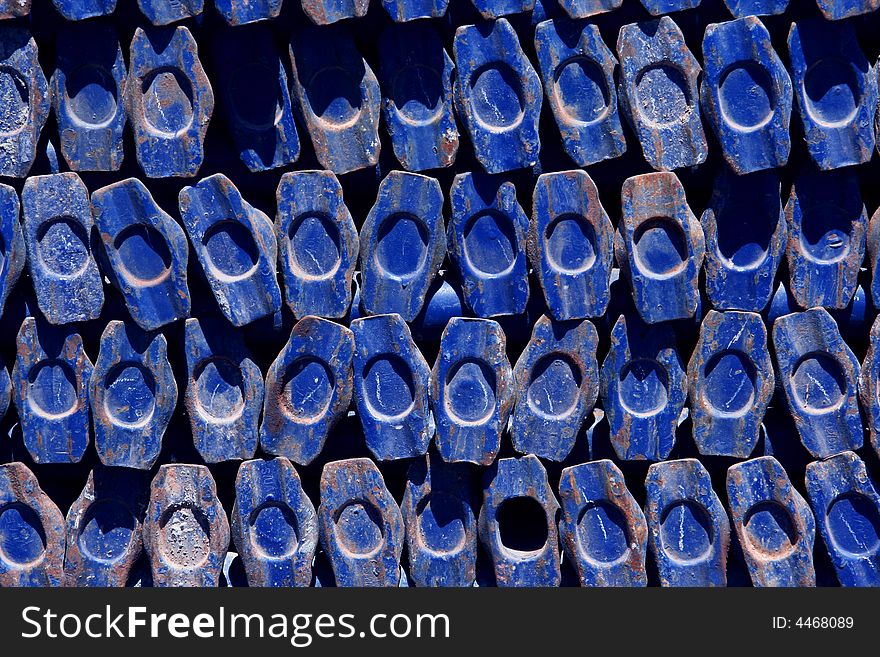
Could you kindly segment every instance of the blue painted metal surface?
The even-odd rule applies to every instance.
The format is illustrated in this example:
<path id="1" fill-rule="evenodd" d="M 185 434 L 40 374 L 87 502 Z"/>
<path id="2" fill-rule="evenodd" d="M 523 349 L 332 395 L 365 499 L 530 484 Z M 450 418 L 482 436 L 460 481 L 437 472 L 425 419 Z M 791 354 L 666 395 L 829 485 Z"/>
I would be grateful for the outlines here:
<path id="1" fill-rule="evenodd" d="M 793 91 L 789 75 L 772 45 L 769 32 L 757 17 L 750 16 L 732 21 L 708 25 L 703 41 L 704 65 L 705 74 L 701 83 L 701 100 L 705 114 L 717 137 L 728 165 L 739 175 L 786 165 L 791 145 L 789 134 Z"/>
<path id="2" fill-rule="evenodd" d="M 450 0 L 382 0 L 382 6 L 394 22 L 401 23 L 416 20 L 422 18 L 435 18 L 444 17 Z"/>
<path id="3" fill-rule="evenodd" d="M 14 399 L 21 425 L 24 444 L 35 463 L 75 463 L 81 460 L 90 442 L 89 422 L 89 386 L 94 366 L 85 351 L 81 336 L 70 327 L 53 327 L 28 316 L 22 324 L 17 337 L 15 364 L 12 373 Z"/>
<path id="4" fill-rule="evenodd" d="M 187 281 L 188 246 L 184 230 L 156 204 L 146 186 L 138 180 L 131 178 L 94 191 L 91 198 L 95 222 L 105 254 L 100 268 L 122 295 L 132 319 L 144 330 L 152 330 L 188 316 L 191 305 Z"/>
<path id="5" fill-rule="evenodd" d="M 431 384 L 431 399 L 437 427 L 436 443 L 442 458 L 448 462 L 463 461 L 484 465 L 491 465 L 499 451 L 501 435 L 505 428 L 514 403 L 513 374 L 506 352 L 506 337 L 499 324 L 492 320 L 463 318 L 457 317 L 450 320 L 442 334 L 439 352 L 432 371 Z"/>
<path id="6" fill-rule="evenodd" d="M 65 547 L 65 533 L 64 518 L 55 504 L 42 490 L 37 479 L 27 466 L 19 462 L 0 464 L 0 587 L 57 587 L 62 585 Z"/>
<path id="7" fill-rule="evenodd" d="M 459 145 L 459 135 L 453 112 L 452 74 L 455 68 L 436 30 L 423 23 L 388 27 L 383 33 L 379 42 L 380 76 L 383 93 L 383 117 L 390 136 L 395 156 L 404 168 L 410 171 L 419 171 L 450 166 L 454 163 Z M 410 6 L 407 1 L 398 6 Z"/>
<path id="8" fill-rule="evenodd" d="M 298 171 L 283 175 L 277 189 L 276 197 L 278 212 L 275 223 L 276 236 L 279 244 L 279 267 L 283 280 L 287 305 L 297 318 L 312 315 L 330 318 L 340 318 L 346 315 L 352 300 L 352 281 L 358 257 L 359 245 L 358 233 L 352 218 L 343 200 L 343 190 L 335 175 L 328 171 Z"/>
<path id="9" fill-rule="evenodd" d="M 184 330 L 184 345 L 186 360 L 186 379 L 185 402 L 195 447 L 206 463 L 253 458 L 258 442 L 260 414 L 264 398 L 264 382 L 259 366 L 253 361 L 241 335 L 213 322 L 192 318 L 185 321 Z"/>
<path id="10" fill-rule="evenodd" d="M 815 519 L 807 503 L 793 486 L 781 464 L 774 457 L 766 456 L 730 466 L 727 476 L 727 491 L 731 516 L 753 585 L 759 587 L 815 586 L 815 574 L 812 557 L 815 534 Z"/>
<path id="11" fill-rule="evenodd" d="M 244 462 L 239 468 L 235 483 L 235 503 L 232 513 L 232 536 L 236 549 L 244 564 L 248 585 L 253 587 L 284 586 L 308 587 L 312 579 L 312 563 L 318 542 L 318 526 L 315 508 L 303 490 L 298 473 L 287 458 L 279 457 L 268 460 L 253 460 Z"/>
<path id="12" fill-rule="evenodd" d="M 260 430 L 260 444 L 263 451 L 269 454 L 284 456 L 299 465 L 308 465 L 319 455 L 331 429 L 347 411 L 353 390 L 352 358 L 355 346 L 353 332 L 342 325 L 308 315 L 294 326 L 290 338 L 268 371 L 266 377 L 263 418 Z"/>
<path id="13" fill-rule="evenodd" d="M 618 36 L 617 51 L 621 66 L 621 77 L 619 93 L 621 108 L 639 138 L 644 156 L 648 163 L 657 170 L 670 170 L 698 165 L 706 160 L 708 149 L 699 109 L 698 81 L 701 71 L 700 65 L 686 45 L 681 31 L 671 18 L 665 16 L 657 21 L 626 25 L 621 28 Z"/>
<path id="14" fill-rule="evenodd" d="M 277 18 L 281 11 L 283 0 L 214 0 L 214 4 L 217 11 L 229 25 L 235 26 L 247 24 L 265 20 Z"/>
<path id="15" fill-rule="evenodd" d="M 786 253 L 789 271 L 789 289 L 799 305 L 803 308 L 822 306 L 833 309 L 842 309 L 849 305 L 857 286 L 857 277 L 865 254 L 868 219 L 859 189 L 858 177 L 851 169 L 821 172 L 805 170 L 795 180 L 785 211 L 789 236 Z"/>
<path id="16" fill-rule="evenodd" d="M 69 510 L 66 517 L 67 545 L 64 563 L 65 587 L 123 587 L 128 582 L 133 566 L 142 554 L 142 521 L 146 505 L 146 482 L 143 477 L 121 468 L 107 468 L 98 466 L 90 472 L 84 488 Z"/>
<path id="17" fill-rule="evenodd" d="M 327 25 L 349 18 L 360 18 L 366 15 L 369 7 L 369 0 L 301 0 L 302 9 L 308 18 L 315 24 L 320 26 Z"/>
<path id="18" fill-rule="evenodd" d="M 645 483 L 647 499 L 645 513 L 649 529 L 649 544 L 657 566 L 662 586 L 706 587 L 727 585 L 727 556 L 730 539 L 730 525 L 727 513 L 713 489 L 709 473 L 698 459 L 681 459 L 650 465 Z"/>
<path id="19" fill-rule="evenodd" d="M 596 354 L 598 343 L 598 332 L 590 321 L 555 322 L 543 315 L 534 325 L 531 338 L 516 364 L 514 378 L 516 400 L 511 427 L 511 441 L 515 450 L 524 454 L 534 454 L 549 461 L 564 461 L 573 448 L 583 423 L 595 404 L 599 387 Z"/>
<path id="20" fill-rule="evenodd" d="M 640 0 L 647 11 L 653 15 L 658 16 L 665 14 L 694 8 L 700 6 L 700 0 Z"/>
<path id="21" fill-rule="evenodd" d="M 604 316 L 610 300 L 610 283 L 613 258 L 614 228 L 599 198 L 597 186 L 586 172 L 578 170 L 540 175 L 534 189 L 532 217 L 528 230 L 527 249 L 530 262 L 542 289 L 547 307 L 554 319 L 561 321 Z"/>
<path id="22" fill-rule="evenodd" d="M 214 95 L 209 81 L 199 60 L 197 44 L 189 30 L 182 27 L 137 29 L 131 42 L 128 79 L 125 88 L 125 104 L 134 134 L 137 159 L 147 178 L 191 177 L 196 175 L 204 159 L 204 141 L 214 106 Z"/>
<path id="23" fill-rule="evenodd" d="M 868 226 L 866 241 L 866 246 L 871 275 L 870 294 L 874 307 L 880 307 L 880 279 L 878 261 L 880 258 L 880 207 L 872 216 Z"/>
<path id="24" fill-rule="evenodd" d="M 257 172 L 285 166 L 297 161 L 300 154 L 300 141 L 294 121 L 294 114 L 287 74 L 280 53 L 275 47 L 273 32 L 262 24 L 248 27 L 224 30 L 214 42 L 213 50 L 215 65 L 222 73 L 218 82 L 218 92 L 222 100 L 221 109 L 242 161 L 250 171 Z M 241 57 L 242 52 L 249 53 L 245 59 Z"/>
<path id="25" fill-rule="evenodd" d="M 790 0 L 724 0 L 724 3 L 735 18 L 740 18 L 752 15 L 774 15 L 783 13 L 787 9 Z"/>
<path id="26" fill-rule="evenodd" d="M 282 304 L 281 293 L 275 272 L 277 257 L 277 241 L 273 224 L 268 217 L 245 201 L 231 180 L 223 174 L 216 174 L 202 180 L 194 187 L 184 187 L 179 194 L 180 213 L 194 250 L 221 311 L 234 326 L 243 326 L 263 317 L 279 312 Z"/>
<path id="27" fill-rule="evenodd" d="M 355 341 L 353 364 L 354 388 L 358 414 L 363 428 L 366 445 L 376 460 L 383 461 L 415 457 L 425 454 L 435 431 L 434 419 L 430 412 L 429 397 L 430 368 L 412 338 L 409 328 L 399 314 L 379 315 L 353 320 L 351 326 Z"/>
<path id="28" fill-rule="evenodd" d="M 456 176 L 451 187 L 450 196 L 452 213 L 447 231 L 447 243 L 450 261 L 461 279 L 465 302 L 476 315 L 484 318 L 524 313 L 529 296 L 526 247 L 528 220 L 516 198 L 516 189 L 513 183 L 478 173 L 465 173 Z"/>
<path id="29" fill-rule="evenodd" d="M 688 206 L 683 187 L 674 173 L 653 173 L 633 177 L 624 181 L 622 189 L 622 220 L 619 224 L 615 239 L 615 253 L 623 274 L 629 281 L 635 306 L 642 319 L 651 324 L 672 320 L 689 318 L 695 314 L 699 300 L 698 278 L 705 254 L 705 243 L 702 227 Z"/>
<path id="30" fill-rule="evenodd" d="M 560 0 L 559 4 L 561 9 L 572 19 L 576 19 L 587 18 L 596 15 L 613 11 L 621 6 L 623 0 Z"/>
<path id="31" fill-rule="evenodd" d="M 9 373 L 4 364 L 0 360 L 0 420 L 4 417 L 9 408 L 12 396 L 11 381 Z"/>
<path id="32" fill-rule="evenodd" d="M 32 0 L 0 0 L 0 19 L 5 19 L 26 16 L 30 14 Z"/>
<path id="33" fill-rule="evenodd" d="M 855 31 L 850 23 L 835 23 L 817 19 L 794 22 L 788 35 L 788 46 L 800 117 L 809 151 L 814 163 L 821 169 L 825 170 L 861 164 L 871 159 L 875 146 L 874 118 L 878 101 L 878 83 L 875 69 L 868 62 L 857 41 Z"/>
<path id="34" fill-rule="evenodd" d="M 117 34 L 113 28 L 99 24 L 86 23 L 66 26 L 58 35 L 55 71 L 51 80 L 51 98 L 57 121 L 61 153 L 70 168 L 75 171 L 114 171 L 119 169 L 124 159 L 123 135 L 126 122 L 123 93 L 127 72 Z"/>
<path id="35" fill-rule="evenodd" d="M 759 314 L 733 311 L 721 313 L 711 309 L 702 322 L 699 339 L 688 366 L 690 407 L 695 443 L 701 455 L 714 455 L 748 458 L 758 442 L 762 421 L 773 394 L 775 382 L 772 364 L 767 345 L 767 331 Z"/>
<path id="36" fill-rule="evenodd" d="M 764 171 L 744 176 L 736 175 L 725 169 L 717 178 L 709 205 L 702 215 L 701 221 L 706 247 L 706 255 L 704 264 L 705 290 L 711 305 L 718 310 L 738 310 L 760 313 L 770 303 L 777 271 L 786 249 L 787 241 L 787 226 L 781 202 L 780 179 L 775 171 Z"/>
<path id="37" fill-rule="evenodd" d="M 101 277 L 92 250 L 92 231 L 94 223 L 87 188 L 76 173 L 63 173 L 44 176 L 34 176 L 27 179 L 22 192 L 23 232 L 28 255 L 29 272 L 40 312 L 51 324 L 62 324 L 92 320 L 99 318 L 104 302 L 104 293 Z"/>
<path id="38" fill-rule="evenodd" d="M 560 131 L 565 152 L 577 165 L 582 167 L 621 156 L 626 150 L 626 143 L 619 116 L 615 77 L 618 62 L 603 40 L 597 26 L 558 18 L 540 23 L 536 28 L 535 43 L 544 92 Z"/>
<path id="39" fill-rule="evenodd" d="M 816 0 L 820 10 L 826 20 L 840 20 L 877 11 L 880 6 L 879 0 Z"/>
<path id="40" fill-rule="evenodd" d="M 456 32 L 453 48 L 457 71 L 454 90 L 456 112 L 470 136 L 476 158 L 488 173 L 498 173 L 536 165 L 541 147 L 538 126 L 542 100 L 542 90 L 538 75 L 521 48 L 516 32 L 507 20 L 502 18 L 494 22 L 460 27 Z"/>
<path id="41" fill-rule="evenodd" d="M 474 509 L 477 503 L 472 492 L 472 468 L 463 464 L 450 464 L 431 454 L 414 461 L 407 471 L 406 486 L 401 509 L 405 525 L 410 576 L 417 586 L 448 587 L 468 587 L 473 585 L 476 577 L 477 537 L 477 523 Z"/>
<path id="42" fill-rule="evenodd" d="M 676 428 L 687 396 L 687 383 L 684 367 L 676 350 L 675 335 L 670 325 L 649 326 L 636 317 L 620 315 L 611 332 L 609 352 L 601 368 L 600 392 L 610 428 L 611 443 L 618 457 L 623 460 L 644 460 L 659 461 L 667 458 L 674 444 Z"/>
<path id="43" fill-rule="evenodd" d="M 560 506 L 549 484 L 545 468 L 536 456 L 529 455 L 518 458 L 502 458 L 484 472 L 483 502 L 479 515 L 479 538 L 492 561 L 496 585 L 504 587 L 558 586 L 560 582 L 560 553 L 556 520 Z"/>
<path id="44" fill-rule="evenodd" d="M 161 449 L 162 439 L 176 404 L 178 391 L 168 358 L 166 338 L 161 334 L 144 332 L 136 326 L 115 320 L 108 323 L 101 336 L 100 350 L 92 375 L 89 392 L 97 453 L 104 465 L 149 470 L 155 464 Z"/>
<path id="45" fill-rule="evenodd" d="M 9 185 L 0 184 L 0 316 L 2 316 L 8 298 L 19 279 L 27 260 L 27 251 L 19 218 L 20 210 L 20 204 L 18 195 L 15 189 Z"/>
<path id="46" fill-rule="evenodd" d="M 37 155 L 37 145 L 50 109 L 50 100 L 48 83 L 38 61 L 38 46 L 28 30 L 20 26 L 1 25 L 0 30 L 0 66 L 4 71 L 3 84 L 0 88 L 0 97 L 3 101 L 0 105 L 0 176 L 23 178 L 27 176 Z"/>
<path id="47" fill-rule="evenodd" d="M 53 0 L 53 4 L 56 10 L 68 21 L 78 21 L 94 17 L 112 14 L 116 10 L 117 0 Z M 88 47 L 87 43 L 83 42 L 83 46 Z"/>
<path id="48" fill-rule="evenodd" d="M 204 0 L 138 0 L 138 4 L 142 14 L 154 25 L 165 25 L 197 16 L 202 13 L 204 6 Z"/>
<path id="49" fill-rule="evenodd" d="M 331 563 L 336 585 L 343 587 L 397 587 L 400 577 L 400 559 L 404 542 L 404 525 L 400 509 L 386 486 L 381 473 L 370 459 L 360 458 L 326 463 L 320 481 L 321 501 L 318 513 L 321 546 Z"/>
<path id="50" fill-rule="evenodd" d="M 562 512 L 559 528 L 566 559 L 571 561 L 577 572 L 581 586 L 642 587 L 647 586 L 646 557 L 648 531 L 644 513 L 628 489 L 622 472 L 612 461 L 605 459 L 565 468 L 560 476 L 559 489 Z"/>
<path id="51" fill-rule="evenodd" d="M 880 456 L 880 315 L 875 320 L 870 331 L 869 344 L 865 358 L 860 370 L 859 387 L 859 397 L 869 431 L 870 443 L 876 453 Z"/>
<path id="52" fill-rule="evenodd" d="M 841 451 L 858 449 L 863 443 L 863 432 L 857 397 L 857 390 L 860 366 L 853 352 L 843 340 L 834 319 L 824 308 L 814 308 L 804 312 L 794 313 L 778 318 L 773 325 L 773 342 L 779 374 L 790 412 L 805 447 L 816 458 L 825 458 Z"/>
<path id="53" fill-rule="evenodd" d="M 215 481 L 207 467 L 199 465 L 173 464 L 161 466 L 151 484 L 149 502 L 143 525 L 144 547 L 150 561 L 153 585 L 157 587 L 218 587 L 220 572 L 229 546 L 230 530 L 226 514 L 218 499 Z"/>
<path id="54" fill-rule="evenodd" d="M 298 110 L 308 130 L 315 153 L 321 166 L 338 174 L 375 166 L 379 159 L 380 145 L 378 133 L 381 99 L 378 81 L 370 66 L 357 50 L 352 36 L 344 25 L 325 29 L 305 28 L 294 34 L 290 45 L 293 79 L 293 90 L 298 102 Z"/>
<path id="55" fill-rule="evenodd" d="M 806 471 L 807 492 L 816 517 L 817 527 L 836 571 L 839 582 L 844 586 L 880 586 L 880 498 L 869 476 L 864 462 L 854 452 L 846 451 L 823 461 L 816 461 L 808 465 Z"/>
<path id="56" fill-rule="evenodd" d="M 443 220 L 443 194 L 436 178 L 392 170 L 380 184 L 377 199 L 361 228 L 360 237 L 361 305 L 368 314 L 397 313 L 406 321 L 413 321 L 421 310 L 428 290 L 445 258 L 447 241 Z"/>

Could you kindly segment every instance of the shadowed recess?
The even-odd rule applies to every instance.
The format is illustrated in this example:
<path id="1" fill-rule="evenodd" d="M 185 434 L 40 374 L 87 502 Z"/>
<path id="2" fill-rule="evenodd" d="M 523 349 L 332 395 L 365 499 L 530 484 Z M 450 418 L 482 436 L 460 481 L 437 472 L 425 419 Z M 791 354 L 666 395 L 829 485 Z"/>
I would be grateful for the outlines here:
<path id="1" fill-rule="evenodd" d="M 622 406 L 630 413 L 640 415 L 649 415 L 662 411 L 668 403 L 668 377 L 664 368 L 658 362 L 644 358 L 637 358 L 625 364 L 620 371 L 619 400 Z"/>
<path id="2" fill-rule="evenodd" d="M 446 554 L 460 551 L 464 548 L 467 538 L 466 529 L 467 519 L 463 502 L 458 498 L 443 492 L 435 492 L 419 500 L 416 511 L 418 522 L 418 540 L 425 547 L 433 552 Z"/>
<path id="3" fill-rule="evenodd" d="M 54 218 L 39 225 L 36 235 L 38 256 L 40 261 L 48 271 L 61 276 L 71 276 L 80 272 L 87 266 L 90 258 L 89 240 L 83 225 L 73 217 L 63 216 Z"/>
<path id="4" fill-rule="evenodd" d="M 625 517 L 619 507 L 606 501 L 595 501 L 586 504 L 580 512 L 577 523 L 577 536 L 581 550 L 591 559 L 603 563 L 613 562 L 624 556 L 629 548 L 630 541 L 628 525 Z"/>
<path id="5" fill-rule="evenodd" d="M 249 519 L 251 541 L 254 547 L 264 555 L 270 558 L 279 558 L 292 554 L 297 549 L 299 542 L 298 533 L 299 529 L 295 515 L 288 505 L 275 501 L 267 501 L 252 512 Z"/>
<path id="6" fill-rule="evenodd" d="M 428 66 L 420 65 L 402 67 L 392 81 L 391 99 L 398 112 L 411 121 L 417 123 L 429 122 L 442 109 L 443 95 L 443 83 L 438 71 Z"/>
<path id="7" fill-rule="evenodd" d="M 794 367 L 791 382 L 795 398 L 801 407 L 807 410 L 817 412 L 828 412 L 838 407 L 843 403 L 848 387 L 845 374 L 840 364 L 828 354 L 820 352 L 813 352 L 802 357 Z"/>
<path id="8" fill-rule="evenodd" d="M 228 91 L 232 112 L 241 123 L 254 130 L 265 130 L 277 124 L 283 111 L 284 101 L 283 92 L 279 83 L 279 72 L 261 62 L 251 62 L 234 69 L 230 76 Z"/>
<path id="9" fill-rule="evenodd" d="M 655 217 L 639 223 L 633 234 L 633 252 L 636 265 L 640 271 L 660 276 L 670 276 L 684 269 L 688 259 L 687 242 L 683 229 L 676 221 L 667 217 Z"/>
<path id="10" fill-rule="evenodd" d="M 159 550 L 164 559 L 178 567 L 189 569 L 197 568 L 206 562 L 210 555 L 210 525 L 203 511 L 189 503 L 179 503 L 171 506 L 163 512 L 159 525 Z"/>
<path id="11" fill-rule="evenodd" d="M 554 93 L 563 112 L 574 121 L 585 123 L 591 123 L 603 118 L 609 109 L 611 101 L 611 93 L 606 82 L 605 73 L 593 59 L 580 55 L 566 60 L 559 65 L 554 73 Z"/>
<path id="12" fill-rule="evenodd" d="M 326 414 L 330 404 L 335 384 L 335 377 L 325 362 L 315 357 L 302 357 L 293 362 L 287 369 L 282 378 L 282 403 L 288 414 L 295 421 L 311 421 L 319 419 Z"/>
<path id="13" fill-rule="evenodd" d="M 521 552 L 534 552 L 542 549 L 547 542 L 549 534 L 545 510 L 537 500 L 531 497 L 521 496 L 506 498 L 497 509 L 496 518 L 500 540 L 503 546 L 509 550 Z"/>
<path id="14" fill-rule="evenodd" d="M 846 124 L 855 117 L 862 99 L 858 75 L 851 62 L 837 57 L 830 57 L 815 62 L 806 71 L 803 87 L 808 112 L 815 121 L 827 126 Z"/>
<path id="15" fill-rule="evenodd" d="M 361 110 L 362 101 L 359 81 L 355 80 L 347 70 L 337 65 L 320 69 L 314 74 L 306 87 L 306 94 L 308 102 L 313 112 L 323 121 L 327 123 L 337 125 L 349 123 L 357 117 Z"/>
<path id="16" fill-rule="evenodd" d="M 290 224 L 288 235 L 290 242 L 289 256 L 292 269 L 301 277 L 325 278 L 331 276 L 338 268 L 341 261 L 340 236 L 337 227 L 328 216 L 309 212 L 299 217 Z"/>
<path id="17" fill-rule="evenodd" d="M 140 363 L 132 362 L 122 362 L 112 368 L 105 378 L 106 393 L 104 403 L 106 413 L 115 424 L 134 427 L 143 426 L 151 419 L 155 406 L 155 380 L 152 373 Z"/>
<path id="18" fill-rule="evenodd" d="M 387 418 L 397 417 L 406 413 L 412 408 L 415 395 L 412 372 L 408 364 L 400 357 L 394 354 L 383 354 L 370 360 L 364 368 L 363 381 L 365 400 L 371 411 L 374 415 Z"/>
<path id="19" fill-rule="evenodd" d="M 792 518 L 787 509 L 775 501 L 765 500 L 751 507 L 745 515 L 743 523 L 746 540 L 752 548 L 766 558 L 782 558 L 791 552 L 797 543 L 799 538 Z"/>
<path id="20" fill-rule="evenodd" d="M 65 93 L 68 100 L 67 106 L 70 114 L 85 125 L 92 126 L 102 126 L 113 120 L 117 113 L 118 103 L 116 82 L 108 70 L 95 64 L 87 64 L 77 68 L 65 76 Z"/>
<path id="21" fill-rule="evenodd" d="M 40 518 L 32 508 L 20 502 L 13 502 L 0 508 L 0 559 L 8 563 L 22 565 L 31 563 L 39 559 L 46 550 L 46 537 Z"/>
<path id="22" fill-rule="evenodd" d="M 635 86 L 636 104 L 633 110 L 639 112 L 645 121 L 660 127 L 681 121 L 689 115 L 692 109 L 692 102 L 686 77 L 678 67 L 668 62 L 647 67 L 637 74 Z"/>
<path id="23" fill-rule="evenodd" d="M 532 369 L 527 394 L 528 402 L 533 411 L 548 418 L 563 418 L 573 411 L 578 402 L 581 382 L 581 372 L 579 367 L 567 354 L 553 353 L 546 355 L 538 361 Z"/>
<path id="24" fill-rule="evenodd" d="M 544 237 L 547 258 L 552 268 L 558 271 L 569 274 L 577 274 L 589 270 L 595 262 L 597 250 L 595 230 L 590 222 L 580 215 L 572 213 L 566 213 L 556 218 L 547 226 Z"/>
<path id="25" fill-rule="evenodd" d="M 48 417 L 58 417 L 74 411 L 78 404 L 78 387 L 76 375 L 68 362 L 57 359 L 49 359 L 38 363 L 28 371 L 28 402 L 36 413 Z"/>
<path id="26" fill-rule="evenodd" d="M 244 394 L 244 383 L 240 367 L 230 359 L 222 357 L 213 357 L 202 361 L 196 367 L 193 374 L 196 394 L 199 406 L 203 412 L 212 418 L 223 419 L 238 416 L 245 405 Z"/>
<path id="27" fill-rule="evenodd" d="M 467 261 L 473 269 L 488 274 L 500 274 L 510 269 L 515 263 L 519 251 L 518 242 L 511 218 L 495 210 L 485 210 L 468 219 L 463 232 L 464 251 Z"/>
<path id="28" fill-rule="evenodd" d="M 119 263 L 124 272 L 137 282 L 142 283 L 148 283 L 161 278 L 169 271 L 172 264 L 172 258 L 166 238 L 157 230 L 148 224 L 137 223 L 129 226 L 122 230 L 115 239 L 114 246 L 118 253 Z"/>
<path id="29" fill-rule="evenodd" d="M 336 512 L 334 520 L 335 526 L 335 534 L 338 545 L 351 555 L 368 555 L 381 548 L 384 540 L 383 529 L 384 523 L 380 512 L 373 503 L 366 500 L 351 500 Z"/>
<path id="30" fill-rule="evenodd" d="M 381 269 L 395 277 L 407 278 L 417 274 L 423 270 L 428 253 L 429 236 L 428 231 L 421 219 L 413 215 L 404 213 L 394 213 L 383 220 L 378 230 L 375 258 Z"/>
<path id="31" fill-rule="evenodd" d="M 496 402 L 496 377 L 494 372 L 485 362 L 474 359 L 463 359 L 448 371 L 445 384 L 445 406 L 447 413 L 463 422 L 480 423 L 487 421 L 494 411 Z"/>
<path id="32" fill-rule="evenodd" d="M 754 61 L 747 60 L 738 62 L 730 66 L 721 74 L 718 89 L 721 112 L 727 122 L 735 127 L 745 129 L 756 129 L 765 124 L 772 118 L 777 103 L 773 82 L 766 68 Z"/>
<path id="33" fill-rule="evenodd" d="M 874 503 L 868 498 L 860 494 L 852 492 L 840 496 L 833 501 L 828 510 L 828 530 L 833 543 L 841 550 L 853 555 L 873 555 L 880 546 L 880 513 Z"/>
<path id="34" fill-rule="evenodd" d="M 474 71 L 470 78 L 470 100 L 472 109 L 477 119 L 485 125 L 496 128 L 507 128 L 516 125 L 522 118 L 525 106 L 523 90 L 519 74 L 504 61 L 490 62 Z"/>
<path id="35" fill-rule="evenodd" d="M 204 236 L 203 243 L 208 261 L 212 269 L 229 278 L 239 278 L 251 271 L 259 263 L 259 250 L 252 234 L 246 227 L 236 221 L 226 220 L 215 223 L 209 227 Z"/>
<path id="36" fill-rule="evenodd" d="M 704 368 L 705 385 L 702 396 L 710 406 L 720 412 L 729 414 L 747 411 L 753 406 L 756 390 L 756 373 L 754 365 L 747 354 L 734 350 L 725 350 L 713 355 Z"/>
<path id="37" fill-rule="evenodd" d="M 190 127 L 194 116 L 192 83 L 179 69 L 168 67 L 161 67 L 149 72 L 142 82 L 144 120 L 156 131 L 165 137 L 174 136 Z"/>

